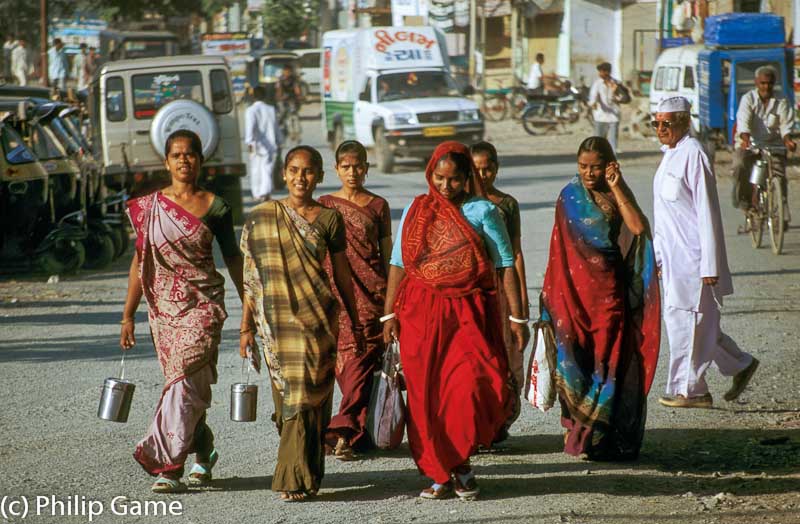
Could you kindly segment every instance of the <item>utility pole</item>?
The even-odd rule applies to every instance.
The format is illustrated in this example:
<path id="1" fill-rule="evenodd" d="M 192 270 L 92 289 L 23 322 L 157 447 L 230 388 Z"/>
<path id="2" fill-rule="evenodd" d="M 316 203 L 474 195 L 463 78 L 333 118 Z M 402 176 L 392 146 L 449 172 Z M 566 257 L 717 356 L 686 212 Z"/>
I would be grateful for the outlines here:
<path id="1" fill-rule="evenodd" d="M 468 81 L 471 86 L 475 76 L 476 65 L 475 61 L 476 39 L 476 10 L 477 12 L 476 0 L 470 0 L 469 23 L 469 41 L 468 52 L 469 62 L 468 73 L 469 77 Z"/>
<path id="2" fill-rule="evenodd" d="M 48 67 L 47 50 L 48 52 L 47 39 L 48 36 L 47 31 L 48 25 L 47 0 L 40 0 L 40 56 L 41 54 L 40 63 L 41 70 L 40 75 L 42 85 L 47 86 L 48 84 Z"/>

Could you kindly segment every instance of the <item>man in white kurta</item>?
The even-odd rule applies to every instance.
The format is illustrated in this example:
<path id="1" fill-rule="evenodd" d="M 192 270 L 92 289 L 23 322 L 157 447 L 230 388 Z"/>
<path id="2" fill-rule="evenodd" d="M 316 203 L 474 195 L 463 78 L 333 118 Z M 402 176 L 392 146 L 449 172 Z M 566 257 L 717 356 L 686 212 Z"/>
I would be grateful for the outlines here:
<path id="1" fill-rule="evenodd" d="M 672 407 L 711 407 L 713 401 L 704 377 L 712 361 L 722 374 L 734 378 L 732 386 L 723 398 L 733 401 L 743 391 L 758 365 L 758 361 L 740 349 L 720 328 L 720 310 L 724 296 L 732 294 L 733 288 L 727 258 L 716 184 L 713 169 L 700 143 L 689 135 L 689 102 L 682 96 L 661 101 L 655 118 L 658 136 L 663 145 L 664 157 L 654 177 L 654 244 L 656 259 L 663 279 L 664 303 L 663 315 L 670 347 L 670 365 L 665 397 L 658 399 L 661 404 Z"/>
<path id="2" fill-rule="evenodd" d="M 281 141 L 281 136 L 274 107 L 265 103 L 266 93 L 264 87 L 258 86 L 253 91 L 254 101 L 245 113 L 245 141 L 249 149 L 249 158 L 248 169 L 252 196 L 258 200 L 269 200 L 273 189 L 272 173 L 274 165 L 278 155 L 278 146 Z"/>

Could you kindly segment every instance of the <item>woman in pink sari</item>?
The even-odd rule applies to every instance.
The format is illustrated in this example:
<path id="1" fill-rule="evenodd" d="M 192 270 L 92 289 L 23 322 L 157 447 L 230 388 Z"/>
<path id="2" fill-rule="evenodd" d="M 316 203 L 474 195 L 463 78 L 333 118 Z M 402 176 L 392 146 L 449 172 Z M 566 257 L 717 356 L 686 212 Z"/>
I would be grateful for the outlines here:
<path id="1" fill-rule="evenodd" d="M 373 446 L 366 431 L 367 414 L 374 374 L 380 363 L 385 347 L 380 319 L 383 313 L 389 260 L 392 246 L 390 209 L 386 200 L 364 188 L 368 167 L 366 148 L 358 141 L 350 140 L 340 143 L 335 154 L 337 172 L 343 187 L 337 192 L 318 198 L 320 203 L 341 213 L 345 221 L 347 243 L 346 254 L 350 266 L 359 320 L 364 329 L 365 344 L 362 352 L 357 346 L 345 308 L 340 313 L 336 374 L 336 380 L 343 395 L 338 414 L 331 419 L 326 434 L 326 442 L 338 460 L 354 459 L 354 451 L 364 450 Z M 328 260 L 325 268 L 332 279 L 334 273 Z"/>
<path id="2" fill-rule="evenodd" d="M 159 494 L 183 491 L 187 487 L 180 482 L 188 454 L 195 453 L 197 458 L 186 482 L 193 485 L 203 485 L 211 480 L 211 471 L 218 458 L 212 433 L 204 419 L 211 400 L 211 386 L 217 379 L 216 363 L 221 331 L 227 315 L 224 305 L 224 278 L 216 271 L 212 251 L 212 240 L 216 238 L 239 295 L 242 296 L 242 260 L 235 238 L 230 207 L 219 197 L 198 187 L 197 182 L 202 162 L 202 145 L 198 136 L 190 131 L 178 130 L 167 139 L 165 165 L 171 176 L 171 184 L 159 191 L 128 201 L 128 214 L 137 236 L 135 254 L 130 268 L 127 297 L 122 320 L 120 344 L 125 351 L 136 345 L 134 331 L 136 310 L 143 295 L 146 301 L 152 338 L 165 379 L 165 385 L 151 426 L 145 438 L 136 445 L 134 457 L 148 473 L 158 477 L 151 489 Z"/>

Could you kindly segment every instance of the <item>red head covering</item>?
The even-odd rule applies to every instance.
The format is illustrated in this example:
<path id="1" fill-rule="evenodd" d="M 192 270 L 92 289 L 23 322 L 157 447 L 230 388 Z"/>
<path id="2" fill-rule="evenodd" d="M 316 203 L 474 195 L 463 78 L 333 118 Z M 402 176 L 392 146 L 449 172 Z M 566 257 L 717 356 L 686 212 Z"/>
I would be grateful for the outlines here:
<path id="1" fill-rule="evenodd" d="M 481 181 L 476 175 L 468 148 L 459 142 L 449 141 L 441 144 L 435 149 L 426 169 L 426 176 L 429 186 L 429 193 L 416 198 L 409 209 L 404 222 L 402 235 L 402 253 L 407 276 L 449 294 L 463 294 L 487 287 L 492 280 L 493 266 L 477 233 L 462 215 L 459 207 L 438 192 L 431 181 L 436 166 L 443 156 L 449 153 L 464 155 L 470 166 L 470 172 L 466 174 L 466 191 L 471 195 L 485 195 Z"/>

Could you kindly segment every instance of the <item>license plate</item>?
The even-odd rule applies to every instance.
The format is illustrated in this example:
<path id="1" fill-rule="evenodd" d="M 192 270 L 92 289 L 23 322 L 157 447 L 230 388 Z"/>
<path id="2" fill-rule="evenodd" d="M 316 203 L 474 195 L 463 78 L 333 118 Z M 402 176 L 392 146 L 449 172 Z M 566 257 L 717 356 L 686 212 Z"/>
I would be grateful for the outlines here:
<path id="1" fill-rule="evenodd" d="M 443 126 L 439 127 L 429 127 L 423 129 L 423 136 L 430 137 L 436 137 L 451 136 L 455 134 L 455 127 L 451 126 Z"/>

